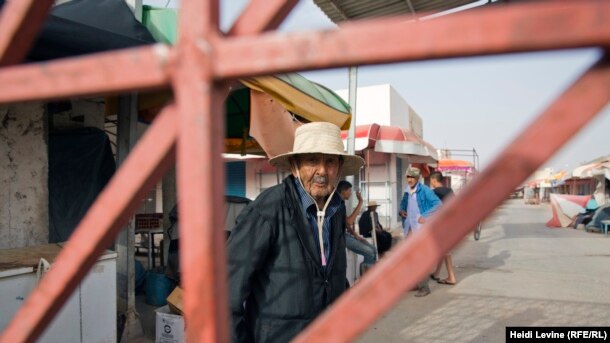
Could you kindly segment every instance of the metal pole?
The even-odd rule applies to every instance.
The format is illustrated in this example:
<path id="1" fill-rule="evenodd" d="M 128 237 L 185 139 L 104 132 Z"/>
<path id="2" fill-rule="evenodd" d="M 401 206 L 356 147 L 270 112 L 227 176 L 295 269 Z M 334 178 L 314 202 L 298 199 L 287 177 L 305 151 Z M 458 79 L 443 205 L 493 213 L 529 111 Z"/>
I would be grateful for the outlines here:
<path id="1" fill-rule="evenodd" d="M 135 306 L 135 230 L 132 218 L 119 234 L 116 243 L 116 249 L 118 254 L 117 263 L 117 305 L 119 314 L 125 318 L 125 322 L 123 328 L 119 332 L 121 342 L 125 342 L 144 335 L 143 328 L 139 319 Z M 117 165 L 121 166 L 136 143 L 137 137 L 137 108 L 138 98 L 136 92 L 130 95 L 120 96 L 118 104 L 117 145 Z"/>
<path id="2" fill-rule="evenodd" d="M 357 104 L 356 106 L 357 94 L 357 66 L 353 66 L 349 68 L 349 90 L 348 101 L 351 108 L 351 114 L 352 114 L 350 126 L 348 130 L 347 141 L 347 150 L 348 154 L 355 154 L 355 138 L 356 116 L 356 112 Z M 354 195 L 347 203 L 346 208 L 346 212 L 350 215 L 355 205 L 357 200 Z M 350 175 L 345 179 L 353 185 L 354 190 L 358 189 L 357 185 L 355 182 L 355 177 Z"/>

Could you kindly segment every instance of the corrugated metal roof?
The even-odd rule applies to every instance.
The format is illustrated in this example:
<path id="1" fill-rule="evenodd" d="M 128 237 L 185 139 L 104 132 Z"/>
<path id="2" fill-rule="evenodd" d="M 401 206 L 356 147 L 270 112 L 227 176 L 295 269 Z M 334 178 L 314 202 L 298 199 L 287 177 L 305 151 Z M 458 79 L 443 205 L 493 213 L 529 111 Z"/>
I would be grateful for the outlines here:
<path id="1" fill-rule="evenodd" d="M 415 15 L 436 13 L 452 9 L 478 1 L 479 0 L 314 0 L 314 2 L 327 16 L 332 22 L 337 23 L 348 20 L 353 20 L 385 16 L 391 16 L 409 14 Z"/>

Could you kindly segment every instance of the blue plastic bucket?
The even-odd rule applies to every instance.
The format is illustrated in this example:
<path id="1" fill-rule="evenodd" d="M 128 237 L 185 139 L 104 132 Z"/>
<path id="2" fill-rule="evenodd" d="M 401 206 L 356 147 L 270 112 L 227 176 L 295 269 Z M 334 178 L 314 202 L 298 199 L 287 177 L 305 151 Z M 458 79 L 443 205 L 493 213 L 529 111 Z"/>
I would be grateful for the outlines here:
<path id="1" fill-rule="evenodd" d="M 169 279 L 165 275 L 160 273 L 148 272 L 146 276 L 146 283 L 145 287 L 146 299 L 146 303 L 150 305 L 157 306 L 163 306 L 167 304 L 166 299 L 175 287 L 173 280 Z"/>

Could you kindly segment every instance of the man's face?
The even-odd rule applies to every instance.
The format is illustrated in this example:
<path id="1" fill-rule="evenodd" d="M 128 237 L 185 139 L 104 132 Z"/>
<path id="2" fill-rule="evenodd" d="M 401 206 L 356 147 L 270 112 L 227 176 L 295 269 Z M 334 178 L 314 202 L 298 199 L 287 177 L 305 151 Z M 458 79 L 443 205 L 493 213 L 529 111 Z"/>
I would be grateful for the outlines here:
<path id="1" fill-rule="evenodd" d="M 430 181 L 430 186 L 433 188 L 437 188 L 442 186 L 442 183 L 441 183 L 437 180 L 433 178 L 431 178 Z"/>
<path id="2" fill-rule="evenodd" d="M 414 177 L 410 176 L 407 176 L 406 179 L 407 183 L 411 189 L 415 187 L 417 183 L 419 178 Z"/>
<path id="3" fill-rule="evenodd" d="M 319 153 L 313 154 L 304 154 L 296 157 L 296 160 L 299 172 L 304 188 L 317 202 L 322 201 L 332 192 L 338 180 L 340 168 L 342 164 L 338 156 L 334 155 L 327 155 Z"/>
<path id="4" fill-rule="evenodd" d="M 341 195 L 342 200 L 347 200 L 351 197 L 352 193 L 352 188 L 347 188 L 340 192 L 340 197 Z"/>

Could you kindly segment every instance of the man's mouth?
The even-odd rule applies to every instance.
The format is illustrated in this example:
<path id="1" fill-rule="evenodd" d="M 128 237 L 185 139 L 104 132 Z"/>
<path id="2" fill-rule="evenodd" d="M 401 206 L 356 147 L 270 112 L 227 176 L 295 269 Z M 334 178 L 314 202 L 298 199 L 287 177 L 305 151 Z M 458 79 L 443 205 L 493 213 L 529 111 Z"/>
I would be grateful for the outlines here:
<path id="1" fill-rule="evenodd" d="M 325 177 L 315 177 L 312 179 L 312 183 L 317 186 L 320 187 L 326 187 L 327 183 L 327 181 Z"/>

